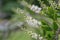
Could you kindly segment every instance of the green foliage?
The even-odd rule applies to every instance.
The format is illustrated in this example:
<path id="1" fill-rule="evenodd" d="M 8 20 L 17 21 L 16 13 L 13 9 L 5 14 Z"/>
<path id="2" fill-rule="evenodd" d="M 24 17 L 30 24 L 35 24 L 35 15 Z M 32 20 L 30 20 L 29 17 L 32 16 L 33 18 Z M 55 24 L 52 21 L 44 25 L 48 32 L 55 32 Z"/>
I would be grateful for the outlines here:
<path id="1" fill-rule="evenodd" d="M 14 22 L 15 24 L 17 21 L 20 22 L 25 22 L 23 26 L 27 28 L 23 28 L 22 27 L 23 31 L 20 30 L 16 32 L 11 32 L 10 37 L 9 35 L 8 40 L 35 40 L 37 39 L 32 39 L 32 38 L 27 32 L 26 34 L 26 30 L 29 30 L 34 32 L 37 33 L 37 34 L 42 36 L 44 40 L 44 38 L 47 40 L 54 40 L 52 39 L 56 37 L 53 37 L 56 35 L 56 31 L 57 31 L 59 27 L 58 23 L 60 19 L 58 19 L 58 16 L 60 18 L 60 15 L 57 13 L 60 13 L 60 11 L 55 8 L 58 8 L 57 4 L 53 1 L 51 0 L 37 0 L 37 3 L 36 0 L 26 0 L 20 1 L 20 4 L 17 0 L 17 2 L 11 1 L 13 2 L 8 2 L 9 1 L 7 0 L 7 2 L 4 6 L 3 9 L 5 12 L 13 12 L 14 14 L 11 19 L 10 21 L 12 22 L 12 26 Z M 27 25 L 26 20 L 26 15 L 29 14 L 31 15 L 32 19 L 36 19 L 37 21 L 41 22 L 42 25 L 37 25 L 40 27 L 36 28 L 30 27 L 31 26 Z M 30 9 L 30 8 L 32 4 L 38 5 L 40 8 L 40 4 L 42 9 L 39 14 L 34 12 L 31 10 Z M 55 4 L 56 4 L 56 5 L 55 6 Z"/>

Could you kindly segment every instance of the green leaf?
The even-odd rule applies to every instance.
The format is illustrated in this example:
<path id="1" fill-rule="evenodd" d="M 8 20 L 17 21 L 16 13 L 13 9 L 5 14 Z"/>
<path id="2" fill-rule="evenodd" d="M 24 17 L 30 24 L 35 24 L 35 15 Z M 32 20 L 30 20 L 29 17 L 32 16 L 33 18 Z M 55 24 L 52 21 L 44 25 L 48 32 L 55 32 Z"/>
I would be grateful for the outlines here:
<path id="1" fill-rule="evenodd" d="M 48 40 L 52 40 L 54 35 L 54 32 L 52 31 L 46 31 L 46 35 L 45 36 Z"/>
<path id="2" fill-rule="evenodd" d="M 55 32 L 58 28 L 58 26 L 56 22 L 53 22 L 53 30 L 55 30 Z"/>

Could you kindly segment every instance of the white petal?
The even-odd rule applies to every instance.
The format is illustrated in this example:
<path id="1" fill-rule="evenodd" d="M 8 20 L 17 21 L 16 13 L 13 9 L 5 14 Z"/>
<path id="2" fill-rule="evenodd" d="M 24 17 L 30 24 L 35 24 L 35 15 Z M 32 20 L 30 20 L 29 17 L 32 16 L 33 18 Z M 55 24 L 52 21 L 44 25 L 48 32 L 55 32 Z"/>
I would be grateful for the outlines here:
<path id="1" fill-rule="evenodd" d="M 43 8 L 38 8 L 38 10 L 41 10 Z"/>
<path id="2" fill-rule="evenodd" d="M 44 37 L 39 37 L 39 40 L 42 40 L 43 38 Z"/>
<path id="3" fill-rule="evenodd" d="M 29 9 L 33 10 L 35 7 L 35 5 L 31 5 L 33 6 Z"/>
<path id="4" fill-rule="evenodd" d="M 37 7 L 36 5 L 34 10 L 37 10 L 38 9 L 38 5 Z"/>
<path id="5" fill-rule="evenodd" d="M 35 11 L 35 13 L 39 13 L 41 11 Z"/>
<path id="6" fill-rule="evenodd" d="M 32 38 L 38 39 L 37 38 L 38 35 L 36 33 L 32 33 Z"/>

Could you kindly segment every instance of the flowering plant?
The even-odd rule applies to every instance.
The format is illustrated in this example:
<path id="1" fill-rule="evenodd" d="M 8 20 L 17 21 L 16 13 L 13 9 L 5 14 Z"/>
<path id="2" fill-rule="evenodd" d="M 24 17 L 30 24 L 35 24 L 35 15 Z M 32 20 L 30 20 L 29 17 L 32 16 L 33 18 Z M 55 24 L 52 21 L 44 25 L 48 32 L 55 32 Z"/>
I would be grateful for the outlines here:
<path id="1" fill-rule="evenodd" d="M 17 32 L 14 33 L 14 30 L 13 31 L 11 31 L 12 34 L 9 36 L 8 40 L 58 40 L 59 38 L 58 38 L 59 32 L 60 32 L 60 27 L 59 27 L 60 26 L 60 21 L 59 20 L 60 20 L 60 5 L 59 5 L 59 2 L 57 4 L 56 1 L 53 1 L 53 0 L 47 0 L 46 1 L 44 0 L 42 1 L 42 0 L 37 0 L 37 2 L 35 2 L 36 0 L 30 0 L 30 2 L 28 0 L 18 0 L 17 3 L 14 2 L 9 3 L 4 6 L 3 9 L 4 9 L 4 11 L 9 12 L 10 11 L 10 12 L 13 12 L 15 14 L 12 17 L 10 21 L 12 23 L 10 24 L 9 29 L 13 29 L 13 28 L 15 29 L 16 28 L 18 27 L 20 30 L 19 31 L 17 30 Z M 48 2 L 48 4 L 46 4 Z M 29 3 L 28 3 L 29 2 Z M 34 2 L 34 3 L 33 2 Z M 16 30 L 15 30 L 16 31 Z M 12 37 L 12 38 L 11 38 Z"/>

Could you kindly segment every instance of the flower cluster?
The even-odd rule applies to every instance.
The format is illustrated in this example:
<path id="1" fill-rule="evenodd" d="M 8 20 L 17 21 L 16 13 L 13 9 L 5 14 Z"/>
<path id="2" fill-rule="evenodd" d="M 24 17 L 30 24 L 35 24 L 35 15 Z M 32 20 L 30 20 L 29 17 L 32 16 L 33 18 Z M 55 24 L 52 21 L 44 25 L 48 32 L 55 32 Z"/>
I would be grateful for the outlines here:
<path id="1" fill-rule="evenodd" d="M 37 6 L 33 5 L 32 5 L 30 9 L 36 13 L 39 13 L 41 10 L 42 9 Z"/>
<path id="2" fill-rule="evenodd" d="M 43 37 L 39 35 L 38 34 L 31 31 L 27 31 L 28 34 L 33 38 L 37 40 L 37 39 L 42 40 L 43 40 Z"/>
<path id="3" fill-rule="evenodd" d="M 29 26 L 36 27 L 38 27 L 38 25 L 41 25 L 41 22 L 37 21 L 37 20 L 32 18 L 31 16 L 27 16 L 26 21 L 27 22 Z"/>
<path id="4" fill-rule="evenodd" d="M 37 39 L 42 40 L 43 40 L 43 37 L 42 37 L 36 33 L 31 33 L 31 37 L 37 40 Z"/>

